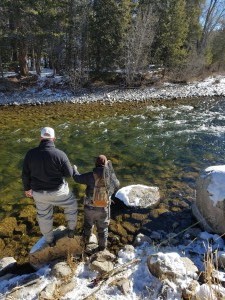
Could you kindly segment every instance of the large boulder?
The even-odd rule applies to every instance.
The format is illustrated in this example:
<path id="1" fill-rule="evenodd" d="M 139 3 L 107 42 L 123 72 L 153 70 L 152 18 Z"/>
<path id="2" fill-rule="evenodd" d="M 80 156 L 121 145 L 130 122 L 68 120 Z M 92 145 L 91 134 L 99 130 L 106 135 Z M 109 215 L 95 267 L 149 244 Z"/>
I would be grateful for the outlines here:
<path id="1" fill-rule="evenodd" d="M 219 166 L 212 166 L 205 169 L 200 175 L 197 181 L 196 192 L 196 200 L 192 206 L 192 211 L 197 220 L 198 220 L 204 229 L 209 232 L 214 232 L 222 235 L 225 231 L 225 217 L 224 219 L 225 211 L 225 165 L 221 165 Z"/>
<path id="2" fill-rule="evenodd" d="M 65 259 L 72 255 L 73 256 L 81 256 L 83 252 L 83 245 L 81 236 L 76 236 L 73 238 L 67 238 L 67 230 L 62 226 L 61 226 L 55 230 L 54 229 L 54 233 L 56 240 L 56 245 L 53 247 L 49 247 L 45 241 L 43 237 L 33 246 L 29 254 L 29 261 L 32 266 L 36 269 L 38 269 L 45 265 L 58 259 L 65 258 Z"/>
<path id="3" fill-rule="evenodd" d="M 125 205 L 133 207 L 141 207 L 143 208 L 152 207 L 158 204 L 160 200 L 160 196 L 159 189 L 160 188 L 156 187 L 149 186 L 138 184 L 136 185 L 130 185 L 122 188 L 118 190 L 115 196 L 117 198 L 122 201 Z"/>

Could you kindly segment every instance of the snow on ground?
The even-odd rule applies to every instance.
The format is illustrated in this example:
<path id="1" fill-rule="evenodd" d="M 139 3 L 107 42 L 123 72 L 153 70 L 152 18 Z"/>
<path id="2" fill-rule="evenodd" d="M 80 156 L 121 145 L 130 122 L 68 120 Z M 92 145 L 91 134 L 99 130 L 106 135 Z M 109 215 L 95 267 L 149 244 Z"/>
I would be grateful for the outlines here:
<path id="1" fill-rule="evenodd" d="M 178 254 L 187 256 L 201 269 L 204 255 L 210 247 L 224 251 L 224 241 L 217 235 L 210 234 L 206 232 L 201 232 L 193 242 L 187 245 L 180 245 L 176 247 L 170 246 L 158 248 L 158 246 L 150 245 L 146 242 L 135 248 L 129 246 L 119 251 L 116 268 L 118 269 L 126 265 L 122 272 L 106 280 L 100 287 L 93 285 L 93 281 L 96 277 L 97 273 L 90 270 L 84 262 L 79 263 L 72 280 L 75 282 L 75 288 L 60 299 L 65 300 L 81 300 L 94 293 L 97 300 L 133 300 L 146 299 L 157 300 L 156 295 L 160 287 L 160 281 L 150 273 L 146 262 L 149 255 L 159 252 L 170 253 L 167 258 L 171 260 L 171 264 L 174 263 L 173 268 L 183 269 L 181 265 L 177 265 Z M 43 288 L 51 283 L 56 282 L 56 278 L 50 274 L 51 269 L 47 265 L 36 272 L 42 281 L 37 285 L 21 289 L 22 296 L 17 300 L 31 300 L 38 299 L 38 295 Z M 0 300 L 11 299 L 7 291 L 10 286 L 14 285 L 23 277 L 31 275 L 21 275 L 8 280 L 2 280 L 0 283 Z M 127 278 L 130 282 L 130 290 L 127 294 L 123 294 L 114 284 L 109 284 L 117 278 Z M 166 299 L 182 299 L 176 296 L 176 286 L 174 285 L 173 297 Z M 183 287 L 187 286 L 190 280 L 188 277 L 181 282 Z M 220 273 L 219 276 L 224 278 L 224 273 Z"/>
<path id="2" fill-rule="evenodd" d="M 93 93 L 86 89 L 80 89 L 74 94 L 68 90 L 58 88 L 56 89 L 54 85 L 64 81 L 62 76 L 56 76 L 55 78 L 51 78 L 52 71 L 44 68 L 36 86 L 29 88 L 25 91 L 7 94 L 2 92 L 0 94 L 0 105 L 40 104 L 38 105 L 48 102 L 61 102 L 82 103 L 86 103 L 98 101 L 116 102 L 121 101 L 143 101 L 151 99 L 174 99 L 192 97 L 217 96 L 225 96 L 225 76 L 220 75 L 216 76 L 211 76 L 200 82 L 196 81 L 191 83 L 183 84 L 177 84 L 165 83 L 161 86 L 155 87 L 144 87 L 136 89 L 115 89 L 111 91 L 95 90 Z M 43 86 L 48 82 L 48 88 Z"/>

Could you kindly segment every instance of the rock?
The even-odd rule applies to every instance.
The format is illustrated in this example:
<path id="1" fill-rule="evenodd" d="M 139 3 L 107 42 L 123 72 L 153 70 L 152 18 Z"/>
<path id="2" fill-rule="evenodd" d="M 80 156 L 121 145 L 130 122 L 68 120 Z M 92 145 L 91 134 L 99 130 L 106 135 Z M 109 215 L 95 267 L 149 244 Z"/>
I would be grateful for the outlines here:
<path id="1" fill-rule="evenodd" d="M 225 288 L 225 275 L 224 271 L 220 271 L 215 269 L 213 269 L 211 275 L 213 284 L 214 283 L 218 283 Z M 216 261 L 215 263 L 216 267 L 218 267 Z"/>
<path id="2" fill-rule="evenodd" d="M 152 207 L 158 204 L 160 200 L 159 188 L 157 187 L 153 187 L 137 184 L 139 185 L 132 185 L 124 187 L 118 190 L 115 196 L 117 198 L 124 202 L 125 205 L 129 206 L 146 208 L 148 207 Z"/>
<path id="3" fill-rule="evenodd" d="M 173 300 L 177 299 L 178 300 L 182 299 L 182 292 L 181 288 L 180 288 L 174 283 L 173 282 L 166 279 L 165 279 L 161 281 L 161 287 L 159 292 L 157 296 L 157 298 L 152 298 L 154 299 L 158 299 Z"/>
<path id="4" fill-rule="evenodd" d="M 76 286 L 76 285 L 75 281 L 72 281 L 68 283 L 63 282 L 63 284 L 59 287 L 58 288 L 59 295 L 61 295 L 61 297 L 62 297 L 69 292 L 73 290 Z"/>
<path id="5" fill-rule="evenodd" d="M 219 285 L 209 284 L 204 284 L 200 286 L 199 290 L 196 291 L 196 300 L 199 299 L 208 299 L 213 300 L 224 299 L 225 297 L 225 289 L 221 286 L 218 284 Z"/>
<path id="6" fill-rule="evenodd" d="M 5 243 L 3 239 L 0 238 L 0 252 L 2 252 L 5 247 Z"/>
<path id="7" fill-rule="evenodd" d="M 103 250 L 105 251 L 101 251 L 94 254 L 90 257 L 89 268 L 92 270 L 98 271 L 100 273 L 105 273 L 110 271 L 113 270 L 114 266 L 114 263 L 113 263 L 116 258 L 114 254 L 111 253 L 107 250 Z"/>
<path id="8" fill-rule="evenodd" d="M 15 229 L 15 233 L 24 234 L 28 233 L 27 232 L 27 229 L 25 224 L 19 224 Z"/>
<path id="9" fill-rule="evenodd" d="M 60 263 L 56 263 L 52 268 L 51 271 L 51 275 L 52 275 L 58 278 L 68 277 L 72 275 L 73 273 L 70 267 L 67 263 L 68 262 L 58 262 Z"/>
<path id="10" fill-rule="evenodd" d="M 91 256 L 90 261 L 91 262 L 95 260 L 102 261 L 113 261 L 111 262 L 115 261 L 116 257 L 116 256 L 107 250 L 103 250 L 105 251 L 100 251 L 96 253 Z"/>
<path id="11" fill-rule="evenodd" d="M 136 237 L 134 243 L 134 245 L 135 247 L 140 245 L 144 243 L 145 242 L 149 243 L 151 246 L 152 242 L 151 238 L 141 233 L 139 233 Z"/>
<path id="12" fill-rule="evenodd" d="M 12 257 L 5 257 L 0 260 L 0 276 L 1 276 L 7 272 L 11 272 L 9 271 L 17 264 L 16 260 Z"/>
<path id="13" fill-rule="evenodd" d="M 96 271 L 100 273 L 100 274 L 109 272 L 113 270 L 114 266 L 114 264 L 112 262 L 108 261 L 100 261 L 96 260 L 94 261 L 89 265 L 90 269 Z"/>
<path id="14" fill-rule="evenodd" d="M 130 292 L 131 286 L 131 284 L 128 278 L 118 278 L 120 279 L 116 279 L 109 285 L 114 285 L 118 287 L 121 292 L 125 295 L 126 295 Z"/>
<path id="15" fill-rule="evenodd" d="M 225 179 L 225 168 L 224 164 L 219 166 L 215 166 L 209 167 L 204 170 L 200 176 L 197 181 L 196 196 L 196 200 L 192 206 L 192 211 L 194 215 L 201 225 L 206 231 L 221 234 L 225 232 L 225 226 L 224 209 L 225 201 L 224 203 L 225 195 L 225 187 L 224 183 Z"/>
<path id="16" fill-rule="evenodd" d="M 186 257 L 182 257 L 177 253 L 165 253 L 159 252 L 159 253 L 149 256 L 147 260 L 147 264 L 150 272 L 156 277 L 160 279 L 168 279 L 173 282 L 176 282 L 176 279 L 180 279 L 188 277 L 187 276 L 194 279 L 197 278 L 197 273 L 198 269 L 190 259 Z"/>
<path id="17" fill-rule="evenodd" d="M 132 234 L 135 234 L 138 229 L 139 228 L 137 228 L 130 223 L 125 221 L 125 222 L 122 223 L 122 225 L 125 229 L 126 231 Z"/>
<path id="18" fill-rule="evenodd" d="M 127 232 L 123 226 L 119 223 L 115 222 L 114 220 L 110 220 L 110 226 L 109 224 L 110 231 L 111 231 L 116 234 L 120 236 L 121 237 L 125 237 L 127 236 Z"/>
<path id="19" fill-rule="evenodd" d="M 12 217 L 7 217 L 1 221 L 0 224 L 0 236 L 3 237 L 12 237 L 15 229 L 17 228 L 17 222 L 16 218 Z"/>
<path id="20" fill-rule="evenodd" d="M 40 299 L 51 300 L 53 300 L 55 297 L 57 286 L 57 282 L 52 282 L 46 286 L 44 290 L 40 293 Z"/>
<path id="21" fill-rule="evenodd" d="M 19 216 L 20 218 L 25 220 L 25 221 L 30 223 L 33 227 L 35 225 L 36 221 L 36 215 L 37 213 L 36 209 L 34 205 L 28 205 L 24 207 L 20 212 Z"/>
<path id="22" fill-rule="evenodd" d="M 157 240 L 161 240 L 162 238 L 162 237 L 161 233 L 157 231 L 153 231 L 150 235 L 151 239 Z"/>
<path id="23" fill-rule="evenodd" d="M 81 256 L 83 251 L 82 243 L 82 239 L 80 236 L 76 236 L 73 238 L 67 238 L 67 230 L 63 230 L 63 225 L 57 229 L 53 232 L 56 238 L 56 245 L 53 247 L 49 247 L 45 242 L 43 237 L 34 245 L 29 254 L 29 261 L 32 266 L 36 269 L 40 268 L 44 265 L 59 258 L 66 258 L 70 255 L 77 256 Z"/>
<path id="24" fill-rule="evenodd" d="M 225 269 L 225 252 L 223 251 L 218 251 L 217 254 L 217 262 L 214 263 L 218 263 L 218 266 L 223 269 Z"/>
<path id="25" fill-rule="evenodd" d="M 189 300 L 194 298 L 196 293 L 199 289 L 200 285 L 197 280 L 192 280 L 187 287 L 182 290 L 182 296 L 184 300 Z"/>
<path id="26" fill-rule="evenodd" d="M 123 249 L 121 249 L 118 253 L 118 262 L 121 263 L 128 262 L 134 259 L 135 257 L 135 250 L 133 246 L 131 245 L 125 245 Z"/>

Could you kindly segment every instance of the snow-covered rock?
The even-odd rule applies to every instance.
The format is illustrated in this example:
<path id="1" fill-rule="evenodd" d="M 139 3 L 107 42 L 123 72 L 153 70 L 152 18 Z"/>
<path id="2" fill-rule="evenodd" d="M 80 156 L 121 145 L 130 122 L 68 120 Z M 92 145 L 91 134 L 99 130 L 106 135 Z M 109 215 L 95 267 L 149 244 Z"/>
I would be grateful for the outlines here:
<path id="1" fill-rule="evenodd" d="M 201 224 L 206 231 L 221 234 L 225 232 L 225 217 L 224 219 L 225 209 L 224 205 L 225 203 L 225 165 L 220 165 L 218 166 L 212 166 L 205 169 L 200 176 L 197 181 L 196 196 L 196 200 L 193 205 L 192 208 L 193 213 L 197 219 Z"/>
<path id="2" fill-rule="evenodd" d="M 149 256 L 147 263 L 148 265 L 149 271 L 156 277 L 160 279 L 168 279 L 173 282 L 179 282 L 177 281 L 181 279 L 185 279 L 188 277 L 194 279 L 198 278 L 197 277 L 197 273 L 198 269 L 190 259 L 186 257 L 182 257 L 177 253 L 176 252 L 166 253 L 159 252 L 157 253 Z"/>
<path id="3" fill-rule="evenodd" d="M 159 189 L 158 187 L 154 187 L 138 184 L 136 185 L 130 185 L 122 188 L 118 190 L 115 196 L 117 198 L 121 200 L 125 205 L 133 207 L 141 207 L 145 208 L 154 206 L 158 204 L 160 200 L 160 196 Z"/>

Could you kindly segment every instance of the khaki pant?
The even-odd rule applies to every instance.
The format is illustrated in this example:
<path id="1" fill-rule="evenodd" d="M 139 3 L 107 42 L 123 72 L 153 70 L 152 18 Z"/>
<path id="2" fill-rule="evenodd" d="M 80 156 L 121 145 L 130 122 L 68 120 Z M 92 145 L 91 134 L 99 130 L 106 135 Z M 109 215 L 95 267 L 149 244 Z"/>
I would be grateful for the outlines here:
<path id="1" fill-rule="evenodd" d="M 108 231 L 109 221 L 110 216 L 109 215 L 109 208 L 92 207 L 92 206 L 85 205 L 84 210 L 84 231 L 83 236 L 84 234 L 84 240 L 87 242 L 90 238 L 93 225 L 97 225 L 96 226 L 98 237 L 98 241 L 99 247 L 106 248 L 107 246 Z"/>
<path id="2" fill-rule="evenodd" d="M 42 235 L 44 236 L 47 242 L 52 242 L 54 238 L 53 231 L 53 207 L 56 206 L 62 207 L 64 210 L 65 218 L 68 224 L 68 229 L 74 230 L 77 222 L 77 202 L 73 193 L 69 191 L 68 183 L 65 183 L 58 191 L 50 192 L 46 191 L 38 192 L 33 191 L 33 198 L 34 198 L 37 210 L 37 218 Z"/>

